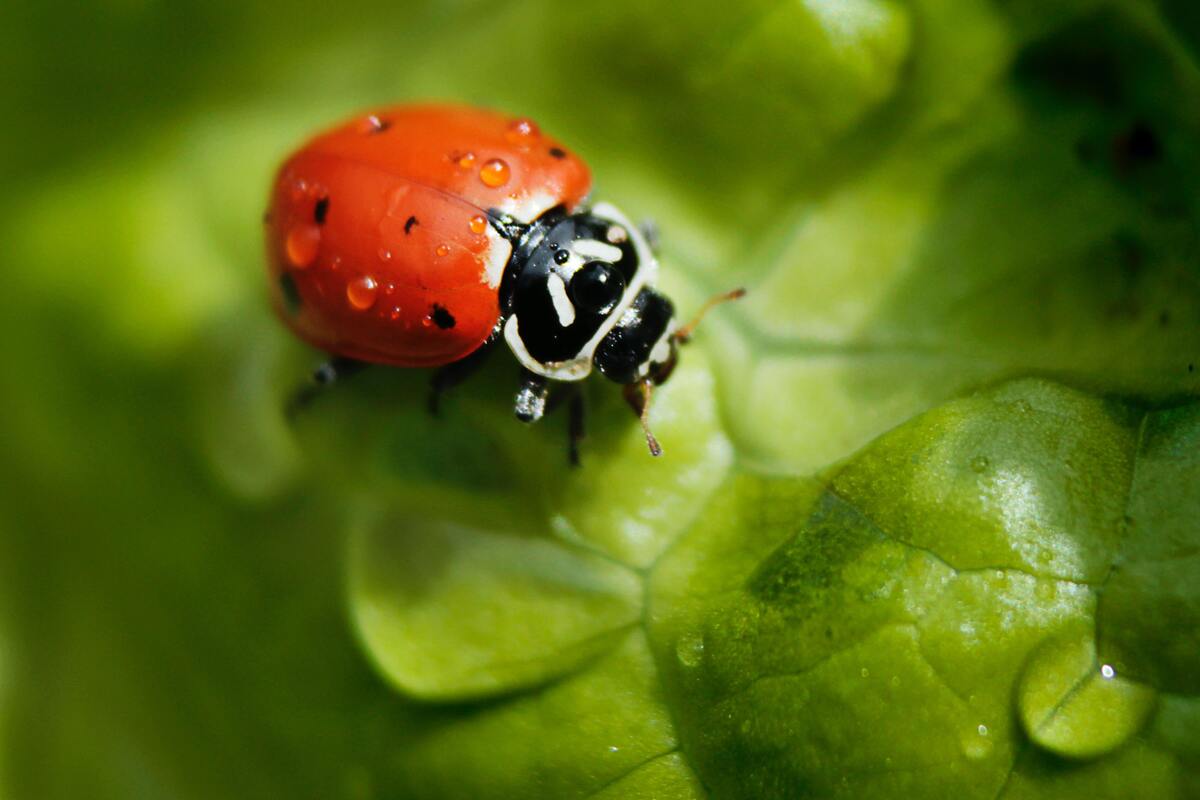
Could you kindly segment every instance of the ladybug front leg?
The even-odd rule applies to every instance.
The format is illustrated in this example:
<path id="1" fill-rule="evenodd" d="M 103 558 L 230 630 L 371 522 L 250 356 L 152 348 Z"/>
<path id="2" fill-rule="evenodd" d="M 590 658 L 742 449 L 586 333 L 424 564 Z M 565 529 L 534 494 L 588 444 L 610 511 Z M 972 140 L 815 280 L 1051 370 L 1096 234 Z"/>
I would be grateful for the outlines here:
<path id="1" fill-rule="evenodd" d="M 336 382 L 361 372 L 369 364 L 358 360 L 340 356 L 334 356 L 314 370 L 309 382 L 297 388 L 292 394 L 286 406 L 286 414 L 289 419 L 293 419 L 306 408 L 329 386 Z"/>
<path id="2" fill-rule="evenodd" d="M 567 435 L 568 439 L 568 461 L 572 467 L 580 467 L 580 443 L 586 435 L 585 424 L 586 408 L 582 383 L 577 382 L 558 386 L 549 397 L 545 407 L 545 414 L 551 414 L 564 403 L 568 403 Z"/>
<path id="3" fill-rule="evenodd" d="M 586 435 L 585 422 L 585 414 L 586 410 L 582 390 L 577 384 L 573 389 L 568 411 L 569 415 L 568 424 L 568 455 L 569 463 L 574 467 L 580 467 L 580 443 Z"/>
<path id="4" fill-rule="evenodd" d="M 520 422 L 531 423 L 536 422 L 544 416 L 549 389 L 546 378 L 524 369 L 522 375 L 522 382 L 514 401 L 514 414 Z"/>

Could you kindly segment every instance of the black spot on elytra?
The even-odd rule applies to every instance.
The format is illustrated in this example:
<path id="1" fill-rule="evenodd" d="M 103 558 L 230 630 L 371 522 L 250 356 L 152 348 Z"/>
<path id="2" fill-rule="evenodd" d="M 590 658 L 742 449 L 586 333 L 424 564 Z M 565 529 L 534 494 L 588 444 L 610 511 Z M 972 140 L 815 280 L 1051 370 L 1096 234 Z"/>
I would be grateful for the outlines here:
<path id="1" fill-rule="evenodd" d="M 409 216 L 404 225 L 404 232 L 407 236 L 410 234 L 412 227 L 419 224 L 419 220 L 414 216 Z"/>
<path id="2" fill-rule="evenodd" d="M 314 220 L 317 225 L 324 225 L 328 212 L 330 201 L 327 196 L 319 199 L 316 203 L 314 209 Z"/>
<path id="3" fill-rule="evenodd" d="M 567 155 L 564 150 L 558 147 L 551 147 L 549 150 L 549 155 L 556 159 L 564 159 Z"/>
<path id="4" fill-rule="evenodd" d="M 279 278 L 279 286 L 288 311 L 295 314 L 300 308 L 302 303 L 301 298 L 294 280 L 289 272 L 282 272 Z"/>
<path id="5" fill-rule="evenodd" d="M 444 330 L 452 328 L 456 325 L 456 320 L 448 310 L 440 305 L 434 304 L 432 314 L 432 318 L 437 327 Z"/>

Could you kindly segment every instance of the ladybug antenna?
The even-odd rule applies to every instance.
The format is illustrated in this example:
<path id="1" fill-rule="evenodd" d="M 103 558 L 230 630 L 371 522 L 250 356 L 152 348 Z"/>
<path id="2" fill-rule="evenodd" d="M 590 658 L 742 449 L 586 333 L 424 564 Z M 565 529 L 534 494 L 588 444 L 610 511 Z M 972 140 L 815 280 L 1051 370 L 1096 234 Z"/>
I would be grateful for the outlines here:
<path id="1" fill-rule="evenodd" d="M 638 416 L 644 433 L 649 450 L 652 456 L 658 457 L 662 455 L 662 448 L 650 429 L 648 423 L 648 417 L 652 392 L 652 380 L 646 379 L 636 383 L 626 384 L 623 391 L 626 401 Z"/>
<path id="2" fill-rule="evenodd" d="M 744 288 L 740 287 L 733 290 L 715 295 L 709 298 L 689 322 L 674 332 L 673 339 L 680 344 L 685 344 L 689 342 L 697 327 L 711 309 L 723 303 L 739 299 L 745 296 L 746 292 Z"/>
<path id="3" fill-rule="evenodd" d="M 520 222 L 511 216 L 495 208 L 491 208 L 486 211 L 490 223 L 500 236 L 514 244 L 520 240 L 531 227 Z"/>

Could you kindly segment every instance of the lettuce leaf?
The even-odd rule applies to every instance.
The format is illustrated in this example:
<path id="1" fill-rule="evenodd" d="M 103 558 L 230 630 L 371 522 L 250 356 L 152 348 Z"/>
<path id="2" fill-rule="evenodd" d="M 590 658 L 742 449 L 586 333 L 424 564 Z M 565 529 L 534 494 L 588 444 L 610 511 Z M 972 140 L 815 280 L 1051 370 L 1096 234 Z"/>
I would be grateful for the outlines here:
<path id="1" fill-rule="evenodd" d="M 1120 0 L 818 0 L 678 5 L 364 1 L 335 15 L 314 3 L 183 2 L 14 8 L 0 32 L 12 121 L 0 134 L 8 190 L 0 201 L 9 266 L 0 327 L 10 344 L 0 401 L 0 791 L 16 797 L 790 798 L 794 797 L 1183 798 L 1200 796 L 1200 271 L 1197 267 L 1200 18 L 1186 2 Z M 664 286 L 686 313 L 713 292 L 745 284 L 747 299 L 714 312 L 655 401 L 650 420 L 667 454 L 655 461 L 614 387 L 588 381 L 589 429 L 580 470 L 566 468 L 563 419 L 524 429 L 511 421 L 512 365 L 499 358 L 428 418 L 423 373 L 377 370 L 335 390 L 290 424 L 283 400 L 316 358 L 273 321 L 264 305 L 258 219 L 274 163 L 311 129 L 366 105 L 432 96 L 530 113 L 590 160 L 601 196 L 662 228 Z"/>

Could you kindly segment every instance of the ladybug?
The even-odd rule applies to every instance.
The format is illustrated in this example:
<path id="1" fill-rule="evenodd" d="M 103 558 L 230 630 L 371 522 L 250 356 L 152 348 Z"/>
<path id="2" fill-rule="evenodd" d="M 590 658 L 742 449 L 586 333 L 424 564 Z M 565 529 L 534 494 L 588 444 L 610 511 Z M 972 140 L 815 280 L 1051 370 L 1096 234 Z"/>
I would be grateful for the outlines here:
<path id="1" fill-rule="evenodd" d="M 406 367 L 436 367 L 430 408 L 435 411 L 440 393 L 463 379 L 503 339 L 523 369 L 514 407 L 518 419 L 533 423 L 546 413 L 551 382 L 579 382 L 594 370 L 625 387 L 626 398 L 640 416 L 652 454 L 662 453 L 645 423 L 652 387 L 666 381 L 693 326 L 678 326 L 672 302 L 655 288 L 659 268 L 647 235 L 610 204 L 587 205 L 591 176 L 585 162 L 526 118 L 454 105 L 414 105 L 386 108 L 363 114 L 314 138 L 287 159 L 277 173 L 264 220 L 273 305 L 286 324 L 303 339 L 334 357 L 314 374 L 314 389 L 369 363 Z M 572 396 L 572 461 L 577 461 L 576 441 L 582 436 L 582 405 L 577 391 Z M 741 295 L 736 290 L 709 303 Z"/>

